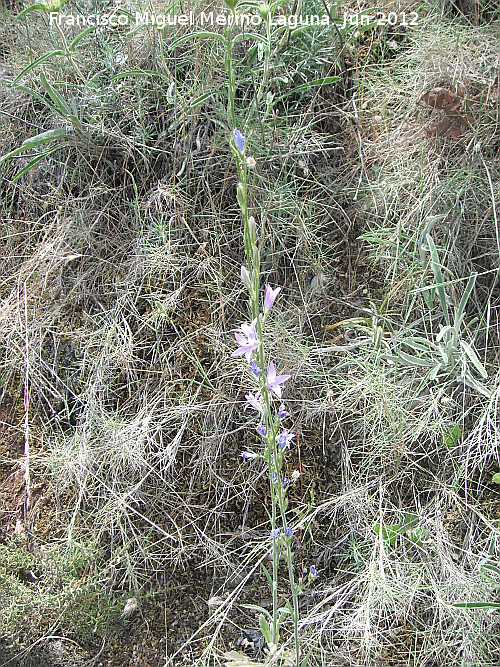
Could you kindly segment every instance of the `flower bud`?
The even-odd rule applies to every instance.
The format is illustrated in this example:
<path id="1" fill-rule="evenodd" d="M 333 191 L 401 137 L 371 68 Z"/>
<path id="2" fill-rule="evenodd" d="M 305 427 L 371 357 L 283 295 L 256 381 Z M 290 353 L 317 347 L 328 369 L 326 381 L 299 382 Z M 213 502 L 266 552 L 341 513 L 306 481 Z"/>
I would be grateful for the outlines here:
<path id="1" fill-rule="evenodd" d="M 242 183 L 239 183 L 237 187 L 237 199 L 238 203 L 242 209 L 246 208 L 245 194 L 244 187 Z"/>
<path id="2" fill-rule="evenodd" d="M 244 285 L 248 288 L 250 288 L 251 284 L 251 280 L 250 275 L 248 271 L 245 266 L 241 265 L 241 278 Z"/>
<path id="3" fill-rule="evenodd" d="M 253 252 L 253 266 L 257 268 L 258 268 L 260 264 L 260 251 L 258 247 L 254 245 Z"/>
<path id="4" fill-rule="evenodd" d="M 258 11 L 264 21 L 265 20 L 267 19 L 270 13 L 270 7 L 268 3 L 266 2 L 261 2 L 258 6 Z"/>
<path id="5" fill-rule="evenodd" d="M 251 241 L 252 239 L 252 244 L 255 243 L 256 237 L 256 222 L 254 216 L 250 216 L 248 219 L 248 229 L 250 237 Z"/>

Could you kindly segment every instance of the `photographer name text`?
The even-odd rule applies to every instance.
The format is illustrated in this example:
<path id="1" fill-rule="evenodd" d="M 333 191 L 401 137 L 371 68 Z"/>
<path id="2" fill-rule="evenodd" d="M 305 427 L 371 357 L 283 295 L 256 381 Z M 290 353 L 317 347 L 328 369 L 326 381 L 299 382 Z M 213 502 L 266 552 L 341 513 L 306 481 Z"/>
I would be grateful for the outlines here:
<path id="1" fill-rule="evenodd" d="M 92 27 L 105 27 L 116 28 L 122 26 L 129 26 L 132 21 L 139 25 L 147 25 L 155 27 L 161 30 L 169 26 L 221 26 L 256 27 L 265 22 L 261 14 L 243 13 L 229 14 L 212 11 L 203 11 L 197 14 L 192 11 L 182 14 L 156 14 L 149 12 L 136 12 L 134 18 L 129 14 L 114 11 L 100 14 L 65 14 L 61 12 L 50 12 L 49 17 L 50 25 Z M 343 17 L 334 21 L 338 28 L 345 30 L 351 27 L 355 28 L 385 26 L 416 26 L 419 17 L 417 12 L 383 12 L 350 14 L 344 11 Z M 280 27 L 288 27 L 293 29 L 304 26 L 330 26 L 333 22 L 328 14 L 290 15 L 279 14 L 270 17 L 270 25 Z"/>

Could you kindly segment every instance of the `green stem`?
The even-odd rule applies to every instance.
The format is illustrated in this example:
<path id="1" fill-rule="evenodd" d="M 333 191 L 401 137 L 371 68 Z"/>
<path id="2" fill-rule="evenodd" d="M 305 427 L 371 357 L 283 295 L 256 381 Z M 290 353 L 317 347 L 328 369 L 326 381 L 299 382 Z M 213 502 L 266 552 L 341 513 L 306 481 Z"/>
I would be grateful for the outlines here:
<path id="1" fill-rule="evenodd" d="M 269 59 L 271 47 L 271 14 L 269 13 L 265 20 L 266 30 L 266 35 L 267 41 L 264 52 L 264 70 L 262 79 L 259 88 L 257 95 L 257 104 L 259 104 L 264 90 L 267 85 L 268 81 L 269 73 Z"/>
<path id="2" fill-rule="evenodd" d="M 64 33 L 62 29 L 57 21 L 55 21 L 56 27 L 61 37 L 63 44 L 64 49 L 66 52 L 67 56 L 76 72 L 84 84 L 86 80 L 80 69 L 74 60 L 68 46 Z"/>
<path id="3" fill-rule="evenodd" d="M 229 26 L 225 29 L 226 45 L 226 69 L 228 76 L 228 115 L 233 130 L 236 126 L 235 112 L 234 105 L 234 101 L 236 89 L 235 80 L 235 75 L 232 60 L 233 43 L 231 33 L 231 27 Z M 233 18 L 235 22 L 235 11 L 233 8 Z"/>

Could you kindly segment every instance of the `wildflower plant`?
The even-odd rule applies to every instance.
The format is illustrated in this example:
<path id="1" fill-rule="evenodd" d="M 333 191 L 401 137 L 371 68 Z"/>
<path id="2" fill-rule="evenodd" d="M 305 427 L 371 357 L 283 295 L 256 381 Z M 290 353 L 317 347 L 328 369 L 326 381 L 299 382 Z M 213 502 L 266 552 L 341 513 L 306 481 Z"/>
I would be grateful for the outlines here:
<path id="1" fill-rule="evenodd" d="M 303 584 L 301 579 L 297 582 L 294 575 L 293 560 L 294 527 L 290 525 L 287 513 L 289 480 L 283 475 L 284 458 L 292 446 L 295 436 L 284 424 L 290 416 L 285 404 L 281 402 L 285 386 L 291 376 L 287 374 L 278 374 L 274 361 L 268 359 L 265 351 L 263 333 L 271 311 L 281 291 L 281 287 L 276 287 L 266 284 L 262 295 L 260 285 L 260 252 L 255 218 L 248 211 L 247 150 L 247 139 L 239 129 L 234 128 L 231 137 L 231 148 L 236 160 L 239 182 L 237 188 L 237 200 L 242 213 L 244 245 L 247 265 L 241 267 L 241 279 L 248 291 L 251 322 L 244 322 L 233 332 L 238 346 L 231 356 L 245 359 L 249 380 L 253 385 L 253 390 L 246 395 L 246 404 L 256 412 L 256 427 L 261 443 L 254 452 L 243 451 L 241 455 L 244 460 L 261 459 L 267 466 L 271 499 L 269 536 L 272 550 L 272 574 L 264 568 L 272 593 L 272 613 L 254 606 L 260 613 L 260 628 L 268 645 L 271 656 L 279 652 L 280 627 L 285 618 L 291 618 L 294 630 L 295 660 L 296 667 L 305 667 L 309 656 L 301 660 L 298 626 L 299 618 L 298 598 Z M 282 552 L 286 561 L 292 602 L 287 601 L 284 607 L 278 608 L 278 575 L 280 556 Z M 317 573 L 312 567 L 309 580 Z"/>

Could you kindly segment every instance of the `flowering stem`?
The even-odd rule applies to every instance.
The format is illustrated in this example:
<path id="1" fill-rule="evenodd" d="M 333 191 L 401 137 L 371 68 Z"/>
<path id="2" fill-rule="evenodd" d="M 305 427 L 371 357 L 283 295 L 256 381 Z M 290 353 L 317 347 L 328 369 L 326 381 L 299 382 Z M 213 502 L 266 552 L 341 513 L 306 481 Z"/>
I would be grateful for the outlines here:
<path id="1" fill-rule="evenodd" d="M 285 430 L 281 433 L 279 443 L 277 439 L 281 417 L 273 415 L 271 392 L 290 376 L 276 376 L 274 365 L 270 363 L 268 372 L 263 371 L 266 367 L 263 333 L 268 311 L 271 307 L 279 291 L 267 286 L 263 317 L 260 313 L 259 297 L 260 255 L 257 239 L 256 223 L 253 217 L 248 215 L 248 176 L 244 152 L 245 140 L 239 131 L 233 131 L 233 136 L 238 148 L 234 152 L 236 157 L 239 181 L 237 192 L 237 199 L 242 213 L 244 232 L 244 244 L 248 270 L 245 280 L 249 293 L 249 304 L 253 322 L 241 329 L 242 333 L 254 330 L 252 334 L 248 334 L 248 343 L 243 339 L 239 354 L 248 353 L 250 359 L 252 354 L 260 370 L 258 377 L 260 394 L 262 402 L 262 427 L 259 432 L 267 440 L 263 457 L 268 467 L 271 501 L 272 571 L 272 602 L 273 608 L 270 632 L 271 642 L 277 650 L 279 645 L 280 617 L 278 602 L 278 579 L 281 547 L 283 543 L 293 604 L 292 615 L 296 661 L 296 667 L 300 667 L 300 649 L 298 629 L 298 589 L 294 580 L 293 565 L 293 553 L 291 549 L 291 531 L 288 535 L 287 518 L 287 502 L 284 483 L 281 476 L 284 450 L 288 444 L 287 438 L 294 437 Z M 253 344 L 254 340 L 258 343 L 254 348 Z"/>
<path id="2" fill-rule="evenodd" d="M 264 90 L 267 85 L 269 76 L 269 63 L 271 47 L 271 26 L 272 10 L 270 6 L 264 3 L 261 10 L 261 15 L 264 19 L 266 31 L 266 42 L 264 48 L 264 63 L 263 74 L 257 95 L 257 104 L 259 103 Z"/>
<path id="3" fill-rule="evenodd" d="M 234 103 L 235 94 L 236 90 L 235 75 L 232 60 L 232 56 L 233 44 L 230 25 L 228 25 L 225 30 L 226 47 L 225 60 L 226 69 L 228 76 L 228 115 L 233 130 L 236 126 Z M 234 7 L 233 10 L 233 22 L 235 23 L 236 15 Z"/>
<path id="4" fill-rule="evenodd" d="M 63 46 L 67 56 L 71 63 L 74 69 L 78 75 L 81 81 L 85 83 L 86 80 L 80 69 L 77 64 L 74 60 L 66 40 L 64 33 L 59 24 L 57 20 L 55 22 L 56 27 L 60 35 Z"/>
<path id="5" fill-rule="evenodd" d="M 295 666 L 300 667 L 300 647 L 298 629 L 299 610 L 298 605 L 298 589 L 295 583 L 293 570 L 292 529 L 287 527 L 287 504 L 285 480 L 281 477 L 284 452 L 293 436 L 285 428 L 279 436 L 281 412 L 273 413 L 272 392 L 281 398 L 281 386 L 290 376 L 278 376 L 272 361 L 267 367 L 264 346 L 263 329 L 270 309 L 280 290 L 274 290 L 267 284 L 263 315 L 260 314 L 259 297 L 260 267 L 260 251 L 257 241 L 257 226 L 253 216 L 249 216 L 248 205 L 248 175 L 245 154 L 246 139 L 236 127 L 234 103 L 235 91 L 235 79 L 232 61 L 232 47 L 231 29 L 228 25 L 225 32 L 226 46 L 226 67 L 229 81 L 228 92 L 228 114 L 233 136 L 232 150 L 236 159 L 238 175 L 237 200 L 242 214 L 244 245 L 247 267 L 242 267 L 242 278 L 249 291 L 249 305 L 253 324 L 244 324 L 235 336 L 240 346 L 233 354 L 244 354 L 254 367 L 252 371 L 258 378 L 260 405 L 255 406 L 261 411 L 261 424 L 257 431 L 267 440 L 262 457 L 268 465 L 271 501 L 272 573 L 272 621 L 269 626 L 268 642 L 271 651 L 279 650 L 280 616 L 278 602 L 278 582 L 280 554 L 283 545 L 293 603 L 291 611 L 294 630 Z M 270 27 L 270 10 L 266 10 L 266 29 L 268 41 L 264 77 L 267 82 L 269 67 L 268 62 L 271 36 Z M 245 452 L 245 458 L 256 456 Z M 264 88 L 260 85 L 258 98 Z"/>

